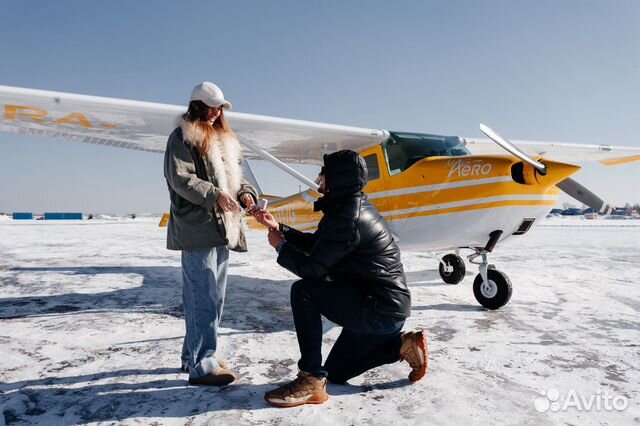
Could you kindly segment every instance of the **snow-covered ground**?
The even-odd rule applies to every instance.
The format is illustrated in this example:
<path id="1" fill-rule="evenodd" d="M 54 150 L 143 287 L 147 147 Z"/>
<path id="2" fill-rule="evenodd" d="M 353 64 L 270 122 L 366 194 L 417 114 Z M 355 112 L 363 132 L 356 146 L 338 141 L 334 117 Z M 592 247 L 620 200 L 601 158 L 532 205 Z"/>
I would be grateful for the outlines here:
<path id="1" fill-rule="evenodd" d="M 471 285 L 477 270 L 469 265 L 466 279 L 457 286 L 442 284 L 435 261 L 423 254 L 404 252 L 403 258 L 413 297 L 413 313 L 406 328 L 426 328 L 430 341 L 430 366 L 426 378 L 412 386 L 407 379 L 408 365 L 401 363 L 381 367 L 353 380 L 349 386 L 329 386 L 330 400 L 322 405 L 283 409 L 268 407 L 263 400 L 264 392 L 295 376 L 298 353 L 287 293 L 294 277 L 274 263 L 275 255 L 262 232 L 249 233 L 250 253 L 232 255 L 227 300 L 221 334 L 221 353 L 240 374 L 236 383 L 222 389 L 187 386 L 186 376 L 178 371 L 183 329 L 179 254 L 164 249 L 165 230 L 157 227 L 157 219 L 143 218 L 137 220 L 68 222 L 0 221 L 0 424 L 68 425 L 77 423 L 104 424 L 369 424 L 478 424 L 640 424 L 640 221 L 591 221 L 553 218 L 526 235 L 509 239 L 489 260 L 509 275 L 515 287 L 511 303 L 495 313 L 480 308 L 473 296 Z M 327 350 L 340 330 L 326 322 L 325 344 Z M 618 408 L 628 404 L 626 410 L 607 410 L 613 399 Z"/>

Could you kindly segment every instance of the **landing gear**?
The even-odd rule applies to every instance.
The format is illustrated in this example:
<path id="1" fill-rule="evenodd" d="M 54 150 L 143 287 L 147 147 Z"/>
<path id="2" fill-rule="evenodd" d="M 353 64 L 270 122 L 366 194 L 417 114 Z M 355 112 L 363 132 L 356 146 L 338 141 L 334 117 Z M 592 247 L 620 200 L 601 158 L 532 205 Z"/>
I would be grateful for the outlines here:
<path id="1" fill-rule="evenodd" d="M 464 279 L 466 272 L 465 264 L 462 258 L 456 254 L 447 254 L 441 259 L 439 266 L 439 272 L 442 279 L 445 283 L 452 284 L 458 284 Z"/>
<path id="2" fill-rule="evenodd" d="M 488 263 L 488 254 L 492 252 L 503 233 L 503 230 L 495 230 L 489 234 L 489 240 L 484 247 L 465 247 L 475 251 L 468 258 L 469 263 L 479 266 L 479 273 L 475 278 L 473 286 L 473 290 L 475 298 L 481 305 L 487 309 L 494 310 L 498 309 L 505 305 L 510 301 L 512 294 L 512 286 L 510 280 L 506 274 L 494 268 L 496 267 Z M 465 262 L 459 255 L 459 251 L 456 249 L 455 254 L 451 253 L 440 258 L 434 253 L 426 253 L 430 256 L 439 261 L 439 270 L 440 276 L 445 283 L 452 284 L 458 284 L 464 279 L 466 271 Z M 482 260 L 477 261 L 478 257 Z"/>
<path id="3" fill-rule="evenodd" d="M 495 310 L 500 308 L 508 303 L 512 294 L 512 285 L 507 275 L 502 272 L 495 269 L 488 269 L 486 282 L 483 278 L 482 274 L 478 274 L 474 281 L 473 287 L 474 295 L 479 303 L 484 307 L 491 310 Z"/>
<path id="4" fill-rule="evenodd" d="M 496 310 L 508 303 L 512 294 L 512 286 L 508 276 L 504 273 L 495 269 L 495 266 L 488 264 L 487 257 L 487 252 L 483 249 L 478 249 L 475 254 L 469 256 L 469 262 L 479 265 L 479 273 L 475 278 L 473 287 L 474 295 L 479 303 L 484 307 L 491 310 Z M 482 257 L 482 261 L 478 263 L 474 261 L 477 257 Z"/>
<path id="5" fill-rule="evenodd" d="M 469 262 L 479 266 L 479 273 L 476 277 L 473 285 L 474 295 L 479 303 L 484 307 L 491 310 L 495 310 L 500 308 L 508 303 L 512 295 L 512 286 L 508 276 L 504 273 L 495 269 L 495 266 L 488 263 L 487 256 L 493 249 L 503 231 L 495 231 L 490 234 L 490 240 L 484 248 L 477 248 L 475 253 L 468 257 Z M 474 262 L 477 257 L 482 257 L 482 262 Z"/>

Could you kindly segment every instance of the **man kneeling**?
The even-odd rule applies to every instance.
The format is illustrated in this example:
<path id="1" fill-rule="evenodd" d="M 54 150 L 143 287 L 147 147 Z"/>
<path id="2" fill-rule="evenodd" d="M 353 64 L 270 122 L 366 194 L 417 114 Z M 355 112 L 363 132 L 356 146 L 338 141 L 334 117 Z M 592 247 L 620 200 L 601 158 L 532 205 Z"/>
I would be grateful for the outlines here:
<path id="1" fill-rule="evenodd" d="M 298 363 L 299 375 L 294 381 L 265 394 L 265 400 L 274 406 L 289 407 L 305 404 L 320 404 L 328 399 L 326 388 L 327 378 L 331 383 L 344 384 L 348 380 L 380 365 L 406 360 L 411 368 L 409 380 L 413 382 L 420 380 L 427 371 L 427 342 L 423 331 L 401 333 L 406 318 L 410 315 L 411 302 L 398 247 L 392 236 L 387 224 L 362 191 L 367 181 L 366 163 L 356 152 L 345 150 L 325 156 L 322 170 L 320 191 L 324 194 L 314 205 L 315 211 L 322 210 L 324 214 L 315 233 L 303 233 L 283 224 L 278 224 L 267 211 L 258 211 L 253 214 L 258 221 L 269 228 L 269 242 L 278 252 L 278 263 L 302 279 L 294 283 L 291 290 L 291 304 L 301 357 Z M 322 337 L 321 315 L 344 328 L 323 365 L 321 352 Z"/>

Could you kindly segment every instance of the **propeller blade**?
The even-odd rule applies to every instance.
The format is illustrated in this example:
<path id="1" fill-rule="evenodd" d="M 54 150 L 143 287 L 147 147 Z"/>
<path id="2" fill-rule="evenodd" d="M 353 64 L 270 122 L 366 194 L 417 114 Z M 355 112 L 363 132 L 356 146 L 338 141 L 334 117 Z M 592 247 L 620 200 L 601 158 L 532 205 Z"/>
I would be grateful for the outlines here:
<path id="1" fill-rule="evenodd" d="M 610 215 L 613 210 L 613 206 L 606 204 L 603 200 L 588 189 L 576 181 L 570 178 L 567 178 L 555 185 L 570 196 L 595 210 L 600 214 L 605 215 Z"/>
<path id="2" fill-rule="evenodd" d="M 480 126 L 480 130 L 490 139 L 498 145 L 514 156 L 538 170 L 542 175 L 546 175 L 546 165 L 534 160 L 509 141 L 499 135 L 489 127 L 481 123 Z"/>

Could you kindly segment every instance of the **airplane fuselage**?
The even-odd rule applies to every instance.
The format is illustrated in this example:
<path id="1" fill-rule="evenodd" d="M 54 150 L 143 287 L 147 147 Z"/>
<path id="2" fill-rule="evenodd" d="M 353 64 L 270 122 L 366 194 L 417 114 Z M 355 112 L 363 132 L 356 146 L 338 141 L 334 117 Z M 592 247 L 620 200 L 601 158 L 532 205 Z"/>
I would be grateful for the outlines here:
<path id="1" fill-rule="evenodd" d="M 361 152 L 369 168 L 370 179 L 364 191 L 388 223 L 403 249 L 431 251 L 441 251 L 462 248 L 484 247 L 489 239 L 489 234 L 497 229 L 503 231 L 501 241 L 512 235 L 526 232 L 532 224 L 544 217 L 556 202 L 559 192 L 555 184 L 577 171 L 579 167 L 563 163 L 547 162 L 550 172 L 544 177 L 526 168 L 517 159 L 505 156 L 480 156 L 468 155 L 452 157 L 434 156 L 417 160 L 401 171 L 391 169 L 383 145 L 379 145 Z M 313 212 L 313 203 L 321 194 L 309 190 L 280 200 L 270 205 L 270 210 L 280 222 L 286 223 L 303 231 L 314 230 L 322 214 Z"/>

